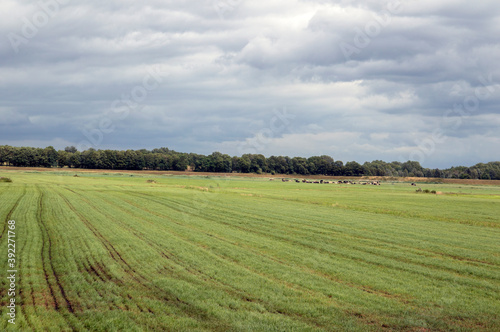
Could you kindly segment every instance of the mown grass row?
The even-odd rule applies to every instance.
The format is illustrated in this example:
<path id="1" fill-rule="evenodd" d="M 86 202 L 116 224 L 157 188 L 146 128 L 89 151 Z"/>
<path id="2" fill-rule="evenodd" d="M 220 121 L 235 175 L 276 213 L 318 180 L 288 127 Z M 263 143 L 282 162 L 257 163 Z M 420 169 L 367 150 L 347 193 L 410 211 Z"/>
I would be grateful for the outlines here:
<path id="1" fill-rule="evenodd" d="M 290 183 L 269 183 L 259 180 L 218 180 L 202 178 L 158 178 L 155 185 L 142 178 L 92 177 L 71 178 L 37 174 L 8 174 L 15 182 L 0 185 L 0 220 L 16 219 L 18 225 L 21 302 L 17 328 L 23 330 L 90 330 L 95 331 L 148 330 L 248 330 L 412 330 L 421 329 L 466 331 L 481 329 L 495 331 L 500 325 L 496 313 L 500 311 L 500 259 L 498 243 L 500 233 L 492 216 L 498 208 L 487 195 L 434 197 L 410 194 L 411 189 L 398 184 L 394 187 L 303 186 Z M 4 312 L 6 282 L 2 280 L 2 317 Z M 0 329 L 10 328 L 5 320 L 0 323 Z M 6 269 L 6 259 L 1 261 L 0 268 Z M 3 236 L 0 245 L 7 247 Z M 451 210 L 458 203 L 460 208 Z"/>

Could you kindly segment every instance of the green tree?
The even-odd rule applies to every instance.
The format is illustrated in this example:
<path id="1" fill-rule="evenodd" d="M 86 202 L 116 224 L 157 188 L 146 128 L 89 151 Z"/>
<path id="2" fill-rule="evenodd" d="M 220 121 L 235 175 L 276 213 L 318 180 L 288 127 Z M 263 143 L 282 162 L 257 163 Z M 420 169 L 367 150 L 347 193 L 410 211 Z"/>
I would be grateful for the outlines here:
<path id="1" fill-rule="evenodd" d="M 58 156 L 58 152 L 51 146 L 47 147 L 43 150 L 44 167 L 53 167 L 57 166 Z"/>
<path id="2" fill-rule="evenodd" d="M 66 166 L 69 166 L 69 159 L 71 154 L 65 151 L 61 150 L 58 151 L 57 165 L 62 168 Z"/>
<path id="3" fill-rule="evenodd" d="M 76 153 L 77 151 L 76 147 L 72 146 L 69 146 L 65 147 L 64 151 L 70 153 Z"/>
<path id="4" fill-rule="evenodd" d="M 345 166 L 345 175 L 348 176 L 361 176 L 363 173 L 363 166 L 358 163 L 354 161 L 350 161 L 352 162 L 347 162 Z"/>
<path id="5" fill-rule="evenodd" d="M 0 165 L 6 164 L 9 165 L 11 164 L 12 156 L 13 158 L 14 149 L 13 147 L 6 145 L 2 146 L 0 146 Z"/>

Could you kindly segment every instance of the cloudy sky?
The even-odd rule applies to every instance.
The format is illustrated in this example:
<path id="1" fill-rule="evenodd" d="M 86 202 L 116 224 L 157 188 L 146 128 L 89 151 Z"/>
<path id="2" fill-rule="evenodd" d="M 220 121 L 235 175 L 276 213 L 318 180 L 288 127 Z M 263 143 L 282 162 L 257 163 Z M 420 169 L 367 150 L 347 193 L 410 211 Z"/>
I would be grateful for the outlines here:
<path id="1" fill-rule="evenodd" d="M 500 3 L 496 0 L 467 1 L 453 0 L 350 1 L 304 0 L 202 0 L 198 1 L 166 0 L 133 1 L 127 0 L 90 0 L 72 3 L 67 0 L 1 0 L 0 8 L 0 145 L 54 147 L 58 150 L 73 144 L 79 148 L 116 149 L 168 147 L 177 151 L 207 154 L 218 151 L 232 155 L 247 153 L 296 156 L 329 155 L 336 160 L 361 162 L 376 160 L 395 161 L 418 160 L 426 167 L 446 167 L 500 160 Z"/>

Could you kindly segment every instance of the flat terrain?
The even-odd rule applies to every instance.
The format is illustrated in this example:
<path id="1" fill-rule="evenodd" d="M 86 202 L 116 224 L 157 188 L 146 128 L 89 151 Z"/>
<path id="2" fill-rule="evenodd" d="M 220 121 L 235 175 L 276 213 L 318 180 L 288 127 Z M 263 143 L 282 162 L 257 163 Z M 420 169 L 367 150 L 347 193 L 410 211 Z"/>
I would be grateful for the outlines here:
<path id="1" fill-rule="evenodd" d="M 187 176 L 230 177 L 257 178 L 272 178 L 279 179 L 283 178 L 298 179 L 323 179 L 327 180 L 332 179 L 376 180 L 395 182 L 409 182 L 432 183 L 462 184 L 473 185 L 495 185 L 500 186 L 500 180 L 454 179 L 434 178 L 412 177 L 403 178 L 399 177 L 366 176 L 353 178 L 354 177 L 338 176 L 308 175 L 276 175 L 248 173 L 222 173 L 175 171 L 139 170 L 104 170 L 82 169 L 77 169 L 65 167 L 64 168 L 18 167 L 10 167 L 0 166 L 0 172 L 16 171 L 16 170 L 24 172 L 28 171 L 39 172 L 54 172 L 58 173 L 65 172 L 69 172 L 73 174 L 77 173 L 118 174 L 128 174 L 160 176 L 170 175 Z"/>
<path id="2" fill-rule="evenodd" d="M 0 219 L 2 223 L 0 269 L 7 275 L 7 221 L 16 220 L 17 307 L 15 327 L 7 322 L 8 280 L 2 276 L 0 288 L 1 310 L 0 330 L 39 331 L 341 331 L 499 331 L 500 324 L 500 185 L 418 183 L 417 188 L 433 190 L 441 194 L 419 193 L 408 183 L 390 180 L 378 186 L 297 183 L 261 178 L 190 176 L 175 173 L 103 172 L 16 170 L 0 168 L 0 176 L 10 178 L 13 182 L 0 182 Z"/>

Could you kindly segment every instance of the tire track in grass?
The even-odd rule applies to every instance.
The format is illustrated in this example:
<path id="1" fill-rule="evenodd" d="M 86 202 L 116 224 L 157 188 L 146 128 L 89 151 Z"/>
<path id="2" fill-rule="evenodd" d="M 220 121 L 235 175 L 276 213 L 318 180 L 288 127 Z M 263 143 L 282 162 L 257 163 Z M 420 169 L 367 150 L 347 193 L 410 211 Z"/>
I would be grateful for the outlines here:
<path id="1" fill-rule="evenodd" d="M 52 254 L 52 241 L 42 216 L 43 206 L 43 198 L 44 194 L 42 192 L 38 203 L 37 218 L 43 230 L 43 233 L 42 260 L 44 268 L 43 268 L 46 281 L 49 286 L 50 292 L 52 297 L 54 301 L 54 306 L 56 311 L 60 311 L 61 307 L 55 295 L 55 292 L 51 282 L 49 280 L 49 273 L 46 267 L 46 259 L 44 254 L 45 250 L 45 243 L 49 244 L 47 250 L 49 254 L 48 258 L 50 267 L 52 271 L 52 274 L 56 280 L 56 284 L 59 286 L 62 291 L 61 292 L 66 301 L 71 312 L 73 312 L 73 309 L 66 297 L 66 295 L 58 279 L 57 275 L 53 269 Z"/>
<path id="2" fill-rule="evenodd" d="M 94 235 L 102 244 L 106 249 L 113 260 L 117 262 L 121 265 L 125 267 L 124 271 L 133 279 L 140 284 L 141 282 L 136 275 L 135 277 L 136 272 L 130 264 L 124 260 L 120 253 L 116 249 L 110 242 L 110 241 L 103 236 L 90 222 L 90 221 L 83 216 L 69 201 L 67 198 L 59 194 L 59 195 L 65 202 L 68 206 L 79 218 L 84 224 Z M 71 189 L 70 191 L 74 193 Z"/>
<path id="3" fill-rule="evenodd" d="M 13 206 L 8 213 L 5 219 L 3 227 L 2 232 L 0 235 L 0 240 L 2 239 L 6 231 L 7 227 L 8 221 L 10 221 L 13 214 L 13 213 L 18 206 L 22 198 L 25 196 L 26 192 L 26 188 L 24 185 L 23 189 L 23 193 L 17 200 L 14 204 Z"/>
<path id="4" fill-rule="evenodd" d="M 29 316 L 26 312 L 26 300 L 29 297 L 24 296 L 24 287 L 22 287 L 23 281 L 24 279 L 22 271 L 23 271 L 23 260 L 21 255 L 19 255 L 18 263 L 19 261 L 18 270 L 21 271 L 18 276 L 19 276 L 19 295 L 21 304 L 20 307 L 21 312 L 25 318 L 28 325 L 31 329 L 34 329 L 33 325 Z M 33 290 L 33 285 L 32 280 L 28 277 L 28 284 L 30 288 L 30 297 L 32 301 L 34 309 L 35 302 Z M 26 243 L 30 243 L 32 241 L 23 241 L 23 246 L 20 248 L 19 253 L 22 253 L 26 247 Z M 19 203 L 26 194 L 26 187 L 24 187 L 23 193 L 21 197 L 17 203 Z M 32 251 L 31 250 L 31 244 L 28 252 Z M 10 216 L 7 217 L 10 219 Z"/>
<path id="5" fill-rule="evenodd" d="M 218 286 L 222 285 L 228 288 L 234 293 L 238 293 L 238 295 L 248 299 L 249 294 L 243 293 L 239 290 L 234 288 L 227 284 L 215 280 L 210 276 L 205 274 L 201 271 L 182 265 L 178 259 L 175 259 L 175 255 L 169 252 L 169 256 L 165 252 L 165 248 L 154 242 L 146 238 L 146 235 L 138 233 L 138 231 L 130 227 L 131 226 L 123 225 L 132 233 L 149 245 L 150 247 L 154 249 L 164 258 L 174 262 L 179 267 L 186 270 L 190 273 L 195 274 L 205 275 L 212 283 Z M 164 215 L 156 214 L 151 211 L 137 205 L 127 200 L 123 199 L 121 200 L 135 207 L 147 212 L 152 215 L 160 217 L 165 217 Z M 101 199 L 111 205 L 115 206 L 125 213 L 135 218 L 138 216 L 127 210 L 112 203 L 105 198 L 101 198 Z M 175 234 L 178 238 L 190 243 L 189 241 L 185 240 L 181 235 Z M 171 274 L 171 272 L 167 267 L 163 267 L 163 269 Z M 181 224 L 171 220 L 174 223 L 180 226 L 182 226 Z M 200 231 L 200 230 L 190 227 L 192 230 Z M 146 221 L 151 224 L 154 225 L 154 223 L 150 221 Z M 187 280 L 186 278 L 183 279 Z"/>
<path id="6" fill-rule="evenodd" d="M 43 217 L 43 206 L 44 208 L 43 199 L 44 195 L 37 185 L 37 189 L 41 195 L 38 201 L 37 219 L 42 235 L 42 254 L 41 256 L 43 269 L 46 282 L 48 286 L 53 301 L 53 305 L 56 312 L 61 313 L 63 307 L 62 307 L 57 298 L 55 289 L 50 280 L 50 275 L 48 267 L 50 267 L 51 273 L 61 294 L 66 305 L 65 307 L 70 313 L 76 317 L 74 309 L 72 304 L 69 300 L 57 274 L 54 268 L 53 262 L 52 251 L 53 251 L 52 240 L 46 224 Z M 71 329 L 75 330 L 74 325 L 62 314 L 61 316 Z M 48 257 L 46 257 L 46 252 L 48 252 Z M 47 250 L 45 248 L 47 242 Z M 48 302 L 46 307 L 49 307 Z"/>
<path id="7" fill-rule="evenodd" d="M 91 287 L 92 282 L 96 280 L 93 273 L 91 273 L 91 270 L 95 269 L 94 266 L 96 264 L 102 267 L 102 264 L 96 263 L 93 264 L 88 258 L 86 259 L 74 259 L 76 266 L 77 270 L 83 277 L 88 285 L 96 292 L 97 296 L 105 301 L 106 297 L 99 289 L 95 287 Z M 90 252 L 90 256 L 93 261 L 98 262 L 98 260 L 94 255 L 92 250 L 87 241 L 82 241 L 82 246 L 78 248 L 80 252 L 85 250 L 85 248 Z M 96 301 L 86 301 L 84 306 L 90 310 L 93 310 L 97 308 Z M 107 300 L 105 307 L 109 307 L 110 310 L 119 309 L 123 309 L 114 304 Z M 107 279 L 117 284 L 122 284 L 121 280 L 116 280 L 111 277 Z M 75 214 L 74 223 L 81 224 L 80 218 Z M 70 249 L 71 253 L 71 257 L 75 257 L 76 255 L 75 251 L 73 250 L 74 246 L 71 246 Z M 123 296 L 113 291 L 107 293 L 110 293 L 118 297 Z M 84 310 L 80 305 L 75 311 L 80 312 Z M 78 290 L 77 295 L 81 300 L 82 296 Z M 67 207 L 67 203 L 61 200 L 63 204 Z M 57 194 L 57 189 L 53 192 Z M 65 209 L 61 207 L 62 210 L 66 210 Z M 55 200 L 53 200 L 53 201 L 55 205 Z M 71 224 L 69 227 L 73 227 Z M 91 304 L 90 306 L 87 304 Z"/>
<path id="8" fill-rule="evenodd" d="M 23 191 L 8 213 L 5 219 L 4 226 L 1 234 L 0 235 L 0 241 L 3 236 L 7 228 L 8 221 L 10 221 L 14 212 L 15 211 L 26 194 L 26 186 L 23 186 Z M 26 304 L 24 302 L 23 288 L 19 286 L 19 295 L 21 304 L 20 309 L 23 316 L 24 316 L 27 323 L 30 328 L 33 329 L 33 326 L 30 320 L 28 315 L 26 313 L 25 308 Z M 18 273 L 18 285 L 20 286 L 22 283 L 23 277 L 22 273 Z M 19 256 L 18 260 L 18 270 L 22 272 L 22 258 L 21 260 Z M 24 241 L 23 247 L 17 250 L 18 257 L 20 254 L 23 250 L 26 244 L 26 241 Z M 31 298 L 34 300 L 32 288 L 32 284 L 30 278 L 28 282 L 31 287 Z M 17 240 L 15 244 L 18 244 Z M 2 293 L 5 291 L 2 289 Z M 4 305 L 2 302 L 2 306 Z"/>
<path id="9" fill-rule="evenodd" d="M 206 283 L 207 281 L 221 289 L 222 288 L 226 292 L 250 302 L 255 302 L 249 299 L 251 295 L 215 279 L 199 270 L 182 265 L 180 261 L 170 252 L 168 256 L 165 252 L 165 249 L 158 244 L 146 238 L 147 236 L 134 229 L 127 225 L 119 223 L 124 227 L 155 250 L 159 254 L 164 258 L 174 262 L 179 267 L 194 275 L 203 275 L 207 278 L 203 278 Z M 116 207 L 125 213 L 137 219 L 137 215 L 111 202 L 105 198 L 99 197 L 108 204 Z M 123 199 L 121 200 L 137 208 L 139 208 L 153 215 L 163 217 L 163 215 L 156 214 L 137 205 L 129 201 Z M 194 281 L 183 276 L 179 275 L 176 277 L 182 278 L 186 281 L 192 282 Z M 174 234 L 180 239 L 189 243 L 192 243 L 177 234 Z M 162 269 L 171 274 L 173 272 L 166 267 Z M 149 224 L 154 225 L 152 221 L 147 221 Z M 171 221 L 179 225 L 179 222 Z"/>
<path id="10" fill-rule="evenodd" d="M 102 282 L 104 283 L 109 282 L 114 282 L 113 277 L 106 269 L 106 268 L 96 261 L 92 262 L 88 259 L 87 258 L 86 263 L 87 264 L 84 263 L 83 265 L 88 273 L 90 274 L 88 275 L 93 275 Z M 123 285 L 123 282 L 120 280 L 115 280 L 116 284 Z"/>
<path id="11" fill-rule="evenodd" d="M 231 257 L 224 255 L 212 252 L 202 245 L 193 242 L 181 235 L 172 231 L 168 231 L 173 235 L 186 242 L 205 251 L 212 253 L 220 259 L 240 267 L 250 273 L 266 279 L 293 291 L 307 294 L 315 299 L 322 299 L 340 311 L 350 315 L 353 308 L 347 310 L 340 305 L 333 297 L 298 284 L 287 282 L 274 276 L 264 274 L 252 267 L 245 265 Z M 197 274 L 205 276 L 204 280 L 209 281 L 220 288 L 220 285 L 224 286 L 233 291 L 233 294 L 243 300 L 251 302 L 257 302 L 268 308 L 268 312 L 275 314 L 284 315 L 315 326 L 323 328 L 325 327 L 313 319 L 303 317 L 300 313 L 286 312 L 276 308 L 276 305 L 261 299 L 251 299 L 255 297 L 242 290 L 217 280 L 201 271 L 193 268 L 186 267 L 186 270 L 195 275 Z M 401 302 L 406 305 L 409 304 L 407 300 L 386 292 L 371 289 L 366 286 L 349 283 L 339 279 L 335 279 L 328 275 L 311 269 L 300 269 L 304 272 L 322 278 L 377 296 L 381 296 L 393 301 Z M 236 245 L 228 240 L 194 227 L 182 224 L 174 220 L 169 216 L 147 209 L 131 201 L 121 198 L 125 202 L 150 214 L 162 218 L 166 218 L 171 222 L 179 226 L 188 228 L 211 237 L 213 237 L 220 241 L 232 245 Z M 284 267 L 293 268 L 292 266 L 275 258 L 256 251 L 250 248 L 253 253 L 261 257 L 280 264 Z M 170 207 L 168 207 L 179 212 L 186 212 L 183 210 Z M 368 319 L 362 315 L 355 318 L 358 319 L 363 318 L 364 320 Z M 158 203 L 164 205 L 166 204 L 155 201 Z M 372 323 L 376 323 L 373 319 Z M 276 309 L 269 309 L 274 307 Z"/>
<path id="12" fill-rule="evenodd" d="M 109 216 L 124 228 L 158 253 L 162 257 L 169 260 L 172 260 L 171 256 L 174 256 L 169 252 L 170 256 L 169 256 L 165 253 L 163 248 L 155 243 L 154 245 L 151 240 L 146 239 L 145 235 L 136 230 L 132 228 L 128 225 L 115 218 L 111 215 Z M 189 312 L 187 313 L 190 317 L 205 320 L 211 321 L 213 325 L 218 326 L 221 328 L 230 328 L 225 325 L 221 326 L 220 321 L 216 320 L 208 315 L 202 308 L 195 307 L 197 314 L 194 315 Z M 158 291 L 167 295 L 167 298 L 163 299 L 170 303 L 172 296 L 175 300 L 183 305 L 182 307 L 175 303 L 181 310 L 193 307 L 188 303 L 183 301 L 176 296 L 166 291 L 160 287 L 153 284 L 152 286 Z M 66 189 L 81 197 L 81 199 L 85 201 L 89 204 L 91 203 L 88 200 L 80 194 L 77 193 L 66 187 Z M 112 206 L 116 206 L 116 204 L 111 203 L 105 199 L 102 199 Z M 143 284 L 144 287 L 150 289 L 149 286 Z M 153 311 L 148 308 L 149 313 L 153 313 Z M 126 213 L 129 212 L 119 208 Z M 170 273 L 166 267 L 163 268 Z M 149 281 L 145 277 L 144 280 Z"/>
<path id="13" fill-rule="evenodd" d="M 80 270 L 81 273 L 84 274 L 87 281 L 95 281 L 98 279 L 103 283 L 114 282 L 112 276 L 108 274 L 105 274 L 105 277 L 101 276 L 105 273 L 99 272 L 100 268 L 95 268 L 93 263 L 87 258 L 86 263 L 83 263 L 83 269 Z M 98 294 L 102 301 L 106 301 L 107 297 L 97 286 L 92 289 Z M 111 310 L 122 310 L 119 306 L 113 302 L 107 301 L 108 309 Z M 118 296 L 122 295 L 114 292 L 112 294 Z M 119 280 L 120 284 L 123 283 Z M 97 262 L 94 263 L 98 264 Z"/>
<path id="14" fill-rule="evenodd" d="M 112 282 L 119 287 L 124 285 L 123 281 L 114 277 L 103 265 L 99 263 L 91 252 L 91 257 L 95 262 L 91 262 L 89 258 L 78 262 L 80 273 L 85 274 L 85 278 L 96 281 L 98 280 L 103 283 Z M 113 260 L 123 267 L 120 261 L 121 256 L 116 252 L 114 248 L 93 226 L 89 224 L 89 221 L 80 214 L 75 209 L 64 196 L 57 192 L 55 193 L 59 196 L 75 215 L 92 233 L 99 240 Z M 109 293 L 104 293 L 96 287 L 92 288 L 104 302 L 105 300 L 109 310 L 124 310 L 124 308 L 119 306 L 113 301 L 109 301 Z M 138 303 L 134 303 L 139 312 L 150 312 L 142 307 Z M 125 295 L 114 291 L 110 293 L 117 297 L 125 298 Z M 135 316 L 130 319 L 137 324 L 140 323 Z M 127 311 L 136 312 L 131 310 L 128 305 L 124 303 L 124 305 Z M 129 275 L 131 274 L 124 268 L 125 272 Z M 87 244 L 86 246 L 90 251 L 90 248 Z M 133 280 L 137 282 L 137 278 Z"/>
<path id="15" fill-rule="evenodd" d="M 55 310 L 58 310 L 59 306 L 51 283 L 49 280 L 49 275 L 47 271 L 46 265 L 45 252 L 46 234 L 43 229 L 41 225 L 41 214 L 42 208 L 41 201 L 42 197 L 40 196 L 38 203 L 37 214 L 37 219 L 41 235 L 42 233 L 42 241 L 41 258 L 44 275 L 46 282 L 49 288 L 50 293 Z M 45 297 L 46 308 L 49 308 L 50 306 Z"/>
<path id="16" fill-rule="evenodd" d="M 183 268 L 187 271 L 195 276 L 202 276 L 203 281 L 211 284 L 230 295 L 238 298 L 242 301 L 259 303 L 265 307 L 269 313 L 289 317 L 303 323 L 309 324 L 316 327 L 322 328 L 326 327 L 313 319 L 307 318 L 296 312 L 287 312 L 278 308 L 276 304 L 257 298 L 247 292 L 216 279 L 202 271 L 191 267 L 182 265 L 182 262 L 174 258 L 174 254 L 170 259 L 175 261 L 177 265 Z M 335 301 L 332 297 L 326 295 L 299 285 L 287 282 L 272 276 L 266 275 L 233 259 L 233 258 L 212 252 L 202 245 L 193 242 L 180 234 L 169 230 L 169 234 L 173 235 L 180 240 L 201 250 L 212 254 L 225 263 L 237 266 L 251 274 L 255 275 L 275 283 L 295 292 L 299 292 L 309 294 L 313 299 L 318 299 L 318 294 L 328 303 L 338 310 L 342 311 L 340 304 Z M 180 223 L 175 221 L 167 216 L 155 213 L 122 198 L 124 202 L 141 209 L 152 215 L 169 219 L 169 221 L 180 226 L 185 226 Z M 220 241 L 235 245 L 231 242 L 209 234 L 203 231 L 193 227 L 187 227 L 199 232 L 216 238 Z M 259 256 L 276 261 L 264 255 Z M 283 265 L 288 266 L 281 262 L 279 262 Z"/>
<path id="17" fill-rule="evenodd" d="M 79 212 L 77 210 L 69 201 L 66 197 L 58 193 L 59 196 L 64 200 L 66 204 L 71 210 L 84 224 L 101 243 L 104 247 L 112 259 L 120 265 L 123 269 L 126 274 L 130 277 L 137 283 L 148 290 L 149 288 L 144 281 L 148 281 L 141 276 L 143 280 L 142 280 L 136 275 L 137 273 L 129 263 L 125 261 L 118 251 L 116 249 L 90 222 L 90 221 Z M 123 286 L 124 284 L 121 280 L 117 279 L 111 277 L 111 281 L 119 286 Z M 134 303 L 141 312 L 149 312 L 149 310 L 143 308 L 139 303 L 136 302 Z M 89 267 L 83 267 L 90 269 L 89 270 L 92 275 L 92 268 L 89 268 L 94 265 L 89 263 Z M 76 194 L 75 192 L 67 188 L 66 189 Z M 113 304 L 116 308 L 121 309 L 115 304 Z M 98 292 L 98 293 L 101 297 L 103 295 Z M 94 271 L 96 271 L 94 267 Z"/>
<path id="18" fill-rule="evenodd" d="M 150 291 L 152 287 L 163 295 L 162 300 L 173 304 L 184 313 L 190 317 L 198 320 L 204 323 L 210 324 L 219 328 L 229 328 L 229 326 L 223 324 L 222 327 L 220 321 L 216 320 L 207 313 L 197 307 L 194 313 L 191 311 L 192 305 L 180 299 L 173 294 L 151 283 L 152 282 L 139 273 L 125 260 L 123 258 L 113 245 L 80 213 L 76 209 L 65 196 L 60 195 L 66 202 L 66 203 L 75 214 L 77 214 L 84 224 L 93 232 L 95 236 L 99 238 L 103 244 L 108 250 L 114 259 L 123 266 L 128 275 L 133 278 L 136 282 L 144 288 Z M 64 188 L 67 190 L 78 196 L 88 204 L 93 205 L 83 196 L 68 188 Z M 150 308 L 145 309 L 140 307 L 138 303 L 134 303 L 140 308 L 142 312 L 146 312 L 153 313 Z M 131 233 L 150 246 L 150 243 L 143 238 L 138 237 L 136 232 Z M 168 256 L 163 253 L 164 257 L 168 258 Z"/>
<path id="19" fill-rule="evenodd" d="M 175 259 L 175 255 L 169 254 L 173 257 L 164 256 L 163 248 L 157 244 L 152 245 L 153 242 L 146 239 L 144 234 L 139 235 L 139 231 L 115 219 L 120 225 L 128 230 L 137 237 L 146 243 L 165 258 L 175 262 L 178 266 L 195 276 L 204 276 L 202 280 L 206 283 L 208 282 L 216 287 L 216 289 L 220 290 L 243 301 L 252 302 L 257 302 L 268 308 L 273 308 L 275 305 L 260 299 L 252 299 L 253 295 L 215 279 L 211 276 L 197 269 L 182 265 L 180 261 Z M 306 319 L 297 313 L 286 313 L 277 309 L 269 309 L 268 313 L 283 315 L 314 326 L 323 327 L 313 320 Z M 174 232 L 169 233 L 175 236 L 180 240 L 200 249 L 207 252 L 206 248 L 190 241 L 183 236 Z M 304 292 L 310 294 L 316 294 L 316 292 L 294 285 L 286 283 L 285 287 L 292 290 Z M 115 206 L 120 210 L 135 218 L 139 218 L 134 213 L 116 205 L 115 203 L 109 202 L 105 197 L 99 197 L 104 201 L 111 206 Z M 243 269 L 268 280 L 274 280 L 278 285 L 282 282 L 275 278 L 274 279 L 242 266 Z M 143 208 L 129 201 L 123 199 L 121 200 L 152 215 L 159 216 L 150 211 Z M 234 264 L 235 261 L 224 256 L 213 254 L 226 263 Z M 340 308 L 331 298 L 325 299 L 326 301 L 332 304 L 338 309 Z M 183 279 L 193 284 L 193 280 L 189 280 L 185 278 Z M 181 227 L 180 223 L 170 220 Z M 155 225 L 150 220 L 146 222 Z M 165 270 L 170 273 L 170 272 L 165 266 Z M 109 216 L 113 219 L 113 214 Z M 235 264 L 241 266 L 241 263 Z M 297 287 L 302 289 L 300 290 L 296 289 Z M 157 287 L 158 289 L 162 290 L 161 288 Z"/>

